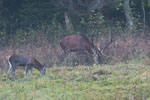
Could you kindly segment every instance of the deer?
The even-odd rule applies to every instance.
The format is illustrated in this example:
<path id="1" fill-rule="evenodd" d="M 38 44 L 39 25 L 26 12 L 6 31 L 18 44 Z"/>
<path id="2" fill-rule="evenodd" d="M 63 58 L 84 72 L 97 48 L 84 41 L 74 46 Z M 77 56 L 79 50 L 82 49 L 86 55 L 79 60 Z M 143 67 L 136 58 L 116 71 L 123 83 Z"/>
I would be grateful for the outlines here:
<path id="1" fill-rule="evenodd" d="M 17 66 L 21 66 L 25 67 L 25 76 L 27 76 L 29 69 L 31 73 L 31 77 L 32 75 L 32 69 L 33 67 L 37 69 L 43 77 L 44 74 L 45 76 L 46 69 L 47 68 L 43 65 L 37 60 L 36 59 L 36 58 L 31 55 L 20 54 L 16 54 L 16 52 L 14 55 L 14 53 L 10 55 L 9 55 L 8 59 L 7 57 L 9 66 L 6 76 L 6 80 L 8 80 L 8 75 L 11 70 L 12 70 L 12 75 L 14 80 L 16 80 L 15 72 L 17 67 Z"/>
<path id="2" fill-rule="evenodd" d="M 64 53 L 62 54 L 63 56 L 68 54 L 69 52 L 73 52 L 82 51 L 82 52 L 90 55 L 93 59 L 96 64 L 100 64 L 101 62 L 101 56 L 105 55 L 104 54 L 101 49 L 96 47 L 93 43 L 93 39 L 90 40 L 86 35 L 81 34 L 79 35 L 73 35 L 67 36 L 60 40 L 60 47 L 63 49 Z"/>

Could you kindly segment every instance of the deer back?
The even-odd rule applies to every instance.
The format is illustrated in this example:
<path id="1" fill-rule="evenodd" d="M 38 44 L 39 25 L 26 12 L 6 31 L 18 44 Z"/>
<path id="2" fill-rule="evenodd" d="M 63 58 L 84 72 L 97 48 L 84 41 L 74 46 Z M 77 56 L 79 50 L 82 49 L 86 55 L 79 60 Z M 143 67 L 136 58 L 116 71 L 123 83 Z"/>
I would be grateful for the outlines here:
<path id="1" fill-rule="evenodd" d="M 93 53 L 91 49 L 92 47 L 93 49 L 94 45 L 85 35 L 70 35 L 72 36 L 67 36 L 63 38 L 60 42 L 60 45 L 63 50 L 66 51 L 70 50 L 71 51 L 79 50 L 83 50 L 87 52 L 92 54 Z"/>
<path id="2" fill-rule="evenodd" d="M 32 56 L 23 55 L 19 54 L 12 54 L 9 59 L 10 62 L 14 64 L 23 65 L 29 64 L 32 65 L 34 64 Z"/>

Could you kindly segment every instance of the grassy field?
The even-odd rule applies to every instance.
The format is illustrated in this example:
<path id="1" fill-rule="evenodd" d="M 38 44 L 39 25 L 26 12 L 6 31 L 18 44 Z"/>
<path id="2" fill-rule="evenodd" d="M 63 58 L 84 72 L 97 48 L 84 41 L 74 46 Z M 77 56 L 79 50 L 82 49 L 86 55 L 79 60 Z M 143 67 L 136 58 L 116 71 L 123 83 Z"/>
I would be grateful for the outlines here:
<path id="1" fill-rule="evenodd" d="M 35 69 L 34 69 L 32 78 L 29 73 L 28 75 L 29 76 L 24 78 L 24 74 L 23 70 L 17 70 L 16 74 L 17 78 L 18 79 L 15 81 L 11 80 L 12 78 L 11 74 L 9 77 L 11 79 L 7 81 L 5 80 L 6 73 L 1 71 L 0 82 L 0 100 L 150 100 L 150 66 L 146 65 L 138 64 L 129 64 L 119 63 L 121 64 L 111 65 L 99 65 L 87 66 L 67 67 L 55 67 L 47 69 L 47 72 L 45 76 L 41 77 L 39 72 Z"/>

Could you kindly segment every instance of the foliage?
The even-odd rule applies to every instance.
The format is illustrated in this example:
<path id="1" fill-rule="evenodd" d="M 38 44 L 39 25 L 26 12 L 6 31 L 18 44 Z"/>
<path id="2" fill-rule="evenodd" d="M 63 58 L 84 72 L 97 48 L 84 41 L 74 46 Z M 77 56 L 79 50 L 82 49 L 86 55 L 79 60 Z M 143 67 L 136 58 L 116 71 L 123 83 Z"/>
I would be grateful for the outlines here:
<path id="1" fill-rule="evenodd" d="M 114 27 L 113 26 L 121 27 L 122 28 L 117 28 L 117 30 L 123 29 L 126 24 L 123 7 L 123 3 L 122 0 L 114 0 L 110 1 L 106 0 L 104 3 L 102 0 L 99 7 L 102 9 L 96 9 L 91 11 L 88 9 L 92 8 L 92 5 L 96 7 L 96 5 L 93 5 L 94 1 L 84 1 L 80 0 L 76 1 L 72 0 L 72 5 L 71 2 L 64 0 L 59 1 L 59 0 L 54 1 L 46 0 L 43 1 L 39 0 L 12 0 L 14 1 L 6 0 L 1 0 L 0 7 L 0 32 L 1 40 L 7 41 L 7 42 L 11 39 L 9 38 L 14 38 L 15 40 L 15 37 L 19 38 L 21 38 L 16 40 L 22 40 L 21 37 L 23 36 L 16 36 L 14 35 L 18 35 L 18 30 L 22 30 L 22 31 L 21 35 L 25 36 L 24 32 L 25 33 L 33 33 L 29 31 L 36 31 L 42 29 L 43 33 L 44 34 L 48 34 L 54 38 L 55 38 L 55 41 L 60 40 L 58 39 L 64 35 L 83 33 L 86 33 L 91 34 L 92 32 L 99 33 L 102 29 L 107 31 L 110 26 Z M 138 30 L 143 29 L 143 21 L 142 23 L 143 16 L 143 12 L 141 12 L 141 0 L 130 0 L 130 4 L 134 19 L 136 29 Z M 67 10 L 68 13 L 73 27 L 70 33 L 66 32 L 65 31 L 65 23 L 64 14 Z M 143 0 L 145 9 L 145 12 L 149 12 L 150 8 L 149 3 L 149 1 Z M 149 26 L 149 13 L 145 13 L 146 21 L 146 26 Z M 68 7 L 64 7 L 65 3 L 68 4 L 75 6 L 71 9 L 68 5 Z M 93 2 L 91 4 L 89 7 L 89 2 Z M 38 36 L 38 33 L 35 33 L 35 36 Z M 109 32 L 105 32 L 103 33 L 107 33 Z M 76 10 L 74 9 L 77 8 Z"/>
<path id="2" fill-rule="evenodd" d="M 99 32 L 102 28 L 106 27 L 104 25 L 105 20 L 104 22 L 104 15 L 103 17 L 102 13 L 98 12 L 94 12 L 96 13 L 91 14 L 88 19 L 87 26 L 88 24 L 87 28 L 88 26 L 88 31 L 92 32 L 93 30 Z"/>

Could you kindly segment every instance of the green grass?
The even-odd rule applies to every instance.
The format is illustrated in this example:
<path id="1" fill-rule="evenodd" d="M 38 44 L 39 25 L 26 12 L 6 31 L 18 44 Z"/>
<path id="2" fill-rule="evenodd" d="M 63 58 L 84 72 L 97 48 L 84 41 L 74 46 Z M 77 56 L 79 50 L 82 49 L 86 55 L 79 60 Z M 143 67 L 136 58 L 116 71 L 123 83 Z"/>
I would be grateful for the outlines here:
<path id="1" fill-rule="evenodd" d="M 1 72 L 0 81 L 0 100 L 150 100 L 150 66 L 146 65 L 138 64 L 125 64 L 119 63 L 121 64 L 111 65 L 95 65 L 88 67 L 90 66 L 78 66 L 73 68 L 71 67 L 56 67 L 47 69 L 47 72 L 45 76 L 41 77 L 39 72 L 36 70 L 33 71 L 33 76 L 28 75 L 28 77 L 24 78 L 24 74 L 23 70 L 17 70 L 16 74 L 17 78 L 17 80 L 15 81 L 11 80 L 13 76 L 9 75 L 10 80 L 6 81 L 5 77 L 6 73 L 5 72 Z"/>

